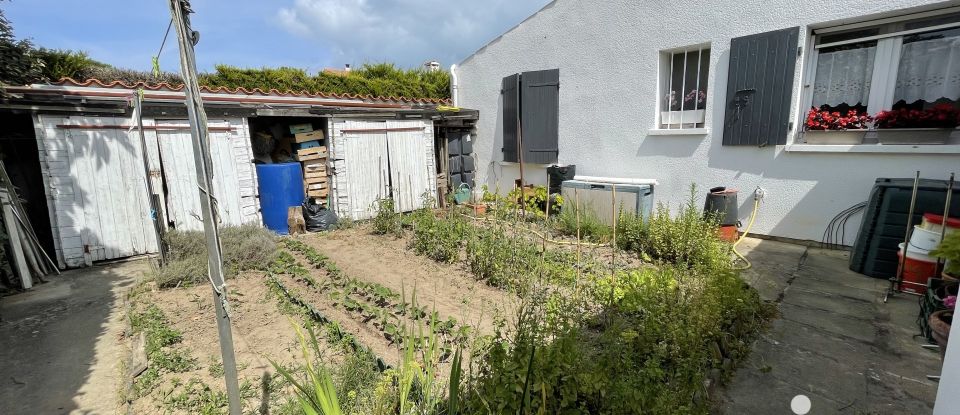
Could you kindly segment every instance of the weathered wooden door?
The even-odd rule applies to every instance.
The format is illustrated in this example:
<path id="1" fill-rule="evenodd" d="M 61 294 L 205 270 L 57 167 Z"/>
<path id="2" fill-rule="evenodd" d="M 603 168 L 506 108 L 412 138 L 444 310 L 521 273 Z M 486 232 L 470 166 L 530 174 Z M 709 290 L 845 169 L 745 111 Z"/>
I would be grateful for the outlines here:
<path id="1" fill-rule="evenodd" d="M 376 213 L 376 201 L 388 197 L 389 181 L 388 171 L 389 161 L 387 147 L 386 121 L 345 120 L 334 123 L 334 128 L 340 139 L 333 160 L 334 166 L 336 193 L 339 209 L 339 215 L 359 220 L 372 218 Z"/>
<path id="2" fill-rule="evenodd" d="M 250 171 L 249 139 L 247 135 L 238 133 L 236 129 L 244 127 L 220 120 L 210 120 L 210 139 L 213 170 L 213 193 L 221 225 L 238 225 L 251 222 L 258 222 L 255 208 L 249 209 L 255 184 Z M 181 127 L 190 124 L 185 120 L 158 120 L 156 124 L 166 189 L 167 220 L 173 223 L 174 228 L 181 230 L 203 230 L 196 168 L 190 131 Z"/>
<path id="3" fill-rule="evenodd" d="M 58 242 L 56 255 L 61 266 L 76 267 L 99 261 L 157 252 L 158 248 L 153 225 L 139 136 L 137 132 L 129 128 L 130 118 L 113 117 L 37 115 L 37 121 L 42 129 L 37 138 L 49 196 L 52 202 L 50 208 L 56 238 Z"/>
<path id="4" fill-rule="evenodd" d="M 435 177 L 433 163 L 435 159 L 433 153 L 432 136 L 426 137 L 427 128 L 422 121 L 402 120 L 404 121 L 387 121 L 387 143 L 390 162 L 391 190 L 397 212 L 408 212 L 424 207 L 424 201 L 434 199 L 435 187 L 431 185 L 431 177 Z"/>

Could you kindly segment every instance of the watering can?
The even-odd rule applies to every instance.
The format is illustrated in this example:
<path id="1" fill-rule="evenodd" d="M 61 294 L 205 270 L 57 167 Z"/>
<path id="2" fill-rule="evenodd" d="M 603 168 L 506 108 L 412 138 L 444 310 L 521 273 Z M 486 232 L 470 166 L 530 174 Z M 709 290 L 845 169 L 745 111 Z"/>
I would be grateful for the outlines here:
<path id="1" fill-rule="evenodd" d="M 454 201 L 458 204 L 463 204 L 469 201 L 471 197 L 471 190 L 469 186 L 465 183 L 461 183 L 458 187 L 453 193 L 453 197 Z"/>

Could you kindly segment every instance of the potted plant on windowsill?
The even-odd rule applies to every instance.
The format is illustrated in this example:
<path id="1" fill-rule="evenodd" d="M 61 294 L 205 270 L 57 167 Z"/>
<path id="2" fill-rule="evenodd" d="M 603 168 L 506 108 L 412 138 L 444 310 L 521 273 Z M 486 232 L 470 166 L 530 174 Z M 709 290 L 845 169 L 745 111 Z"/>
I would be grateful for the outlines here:
<path id="1" fill-rule="evenodd" d="M 904 108 L 887 111 L 882 111 L 875 116 L 877 131 L 877 138 L 880 144 L 946 144 L 960 122 L 960 112 L 953 105 L 945 103 L 923 110 Z"/>
<path id="2" fill-rule="evenodd" d="M 809 144 L 844 144 L 849 145 L 862 144 L 871 117 L 864 112 L 860 112 L 854 109 L 850 109 L 845 113 L 812 107 L 809 111 L 805 122 L 804 141 Z"/>
<path id="3" fill-rule="evenodd" d="M 956 280 L 960 279 L 960 231 L 955 231 L 948 233 L 936 248 L 930 252 L 930 255 L 941 258 L 946 260 L 941 276 L 946 280 Z"/>
<path id="4" fill-rule="evenodd" d="M 664 108 L 669 109 L 666 111 L 661 111 L 661 123 L 666 124 L 696 124 L 703 123 L 705 119 L 705 114 L 704 105 L 706 97 L 706 93 L 702 90 L 693 89 L 685 97 L 684 95 L 682 106 L 676 96 L 676 91 L 672 91 L 664 97 Z"/>

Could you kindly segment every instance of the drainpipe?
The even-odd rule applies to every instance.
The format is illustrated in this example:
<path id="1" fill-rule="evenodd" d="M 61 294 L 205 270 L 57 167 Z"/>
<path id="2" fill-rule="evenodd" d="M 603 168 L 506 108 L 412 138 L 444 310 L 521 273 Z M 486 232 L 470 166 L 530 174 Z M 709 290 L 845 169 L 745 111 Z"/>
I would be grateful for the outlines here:
<path id="1" fill-rule="evenodd" d="M 457 75 L 456 71 L 457 65 L 453 63 L 450 67 L 451 82 L 450 85 L 452 104 L 455 107 L 459 107 L 459 98 L 458 94 L 459 84 Z"/>

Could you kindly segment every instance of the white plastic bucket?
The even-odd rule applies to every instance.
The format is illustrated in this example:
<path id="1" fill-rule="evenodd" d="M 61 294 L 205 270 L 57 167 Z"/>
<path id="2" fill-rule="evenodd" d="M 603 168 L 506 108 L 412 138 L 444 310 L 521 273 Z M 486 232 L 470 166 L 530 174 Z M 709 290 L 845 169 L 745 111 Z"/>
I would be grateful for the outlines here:
<path id="1" fill-rule="evenodd" d="M 911 245 L 908 249 L 906 258 L 923 262 L 930 262 L 937 263 L 937 258 L 929 255 L 930 251 L 914 247 L 911 242 Z M 898 244 L 899 251 L 902 255 L 904 247 L 903 242 Z"/>
<path id="2" fill-rule="evenodd" d="M 916 249 L 926 251 L 928 252 L 936 248 L 940 242 L 940 233 L 925 229 L 916 224 L 910 238 L 910 245 L 909 249 L 912 250 Z"/>

